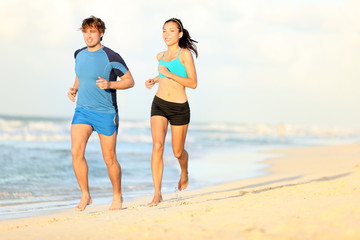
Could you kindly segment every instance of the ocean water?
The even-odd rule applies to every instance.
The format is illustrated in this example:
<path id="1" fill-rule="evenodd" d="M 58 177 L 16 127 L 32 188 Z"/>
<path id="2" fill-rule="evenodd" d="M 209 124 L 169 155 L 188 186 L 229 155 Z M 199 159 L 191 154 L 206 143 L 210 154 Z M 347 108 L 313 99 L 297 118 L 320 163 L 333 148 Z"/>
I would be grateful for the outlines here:
<path id="1" fill-rule="evenodd" d="M 0 116 L 0 220 L 30 216 L 41 214 L 45 211 L 49 211 L 66 208 L 71 208 L 77 204 L 81 195 L 71 164 L 70 143 L 70 119 Z M 262 161 L 270 156 L 261 152 L 265 150 L 288 147 L 322 144 L 336 144 L 360 141 L 360 132 L 349 129 L 322 128 L 313 126 L 305 127 L 286 125 L 252 124 L 200 123 L 195 122 L 190 125 L 187 138 L 186 147 L 190 155 L 189 170 L 190 183 L 189 190 L 228 181 L 254 177 L 266 174 L 266 166 Z M 153 189 L 152 184 L 150 162 L 152 143 L 149 121 L 138 121 L 122 120 L 120 124 L 117 148 L 118 159 L 122 168 L 122 187 L 125 201 L 138 196 L 149 196 L 150 202 Z M 89 184 L 94 204 L 110 204 L 111 200 L 112 189 L 102 157 L 97 134 L 95 132 L 90 139 L 86 151 L 86 156 L 89 167 Z M 175 192 L 180 171 L 177 161 L 172 154 L 169 131 L 166 143 L 164 156 L 165 168 L 163 179 L 163 193 Z"/>

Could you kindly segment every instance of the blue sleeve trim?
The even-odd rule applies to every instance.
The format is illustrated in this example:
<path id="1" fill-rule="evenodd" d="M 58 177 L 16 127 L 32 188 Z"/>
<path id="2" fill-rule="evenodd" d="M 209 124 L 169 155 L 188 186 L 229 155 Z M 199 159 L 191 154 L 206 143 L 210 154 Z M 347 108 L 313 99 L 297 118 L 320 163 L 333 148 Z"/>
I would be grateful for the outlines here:
<path id="1" fill-rule="evenodd" d="M 121 56 L 117 53 L 110 49 L 104 46 L 103 49 L 106 54 L 107 54 L 110 64 L 111 62 L 111 67 L 112 67 L 116 75 L 120 77 L 122 76 L 129 71 L 129 70 L 125 62 Z"/>
<path id="2" fill-rule="evenodd" d="M 77 55 L 79 55 L 77 54 L 88 47 L 83 47 L 83 48 L 76 50 L 74 54 L 74 57 L 75 59 Z"/>

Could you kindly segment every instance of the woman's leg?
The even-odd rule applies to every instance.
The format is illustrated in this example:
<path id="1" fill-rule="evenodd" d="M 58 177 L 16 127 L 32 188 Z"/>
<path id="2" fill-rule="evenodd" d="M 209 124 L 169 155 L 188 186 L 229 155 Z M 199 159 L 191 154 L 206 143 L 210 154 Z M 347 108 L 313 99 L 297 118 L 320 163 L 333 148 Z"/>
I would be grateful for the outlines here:
<path id="1" fill-rule="evenodd" d="M 152 174 L 154 189 L 154 196 L 152 202 L 147 205 L 151 206 L 155 206 L 162 201 L 161 188 L 162 179 L 164 166 L 163 158 L 164 146 L 168 125 L 168 121 L 165 117 L 159 116 L 151 116 L 151 127 L 153 143 L 153 146 L 151 162 Z"/>
<path id="2" fill-rule="evenodd" d="M 85 157 L 85 149 L 89 138 L 93 131 L 92 127 L 88 125 L 84 124 L 73 124 L 71 127 L 71 139 L 72 145 L 71 149 L 72 157 L 72 163 L 75 174 L 80 188 L 82 193 L 82 197 L 79 203 L 75 208 L 80 211 L 83 211 L 87 205 L 91 204 L 92 202 L 89 190 L 88 181 L 88 166 Z"/>
<path id="3" fill-rule="evenodd" d="M 187 125 L 183 125 L 179 126 L 171 125 L 172 139 L 172 145 L 174 156 L 177 158 L 180 165 L 181 171 L 180 179 L 178 183 L 178 188 L 180 191 L 186 189 L 188 185 L 188 154 L 186 150 L 184 148 L 188 127 L 188 123 Z"/>

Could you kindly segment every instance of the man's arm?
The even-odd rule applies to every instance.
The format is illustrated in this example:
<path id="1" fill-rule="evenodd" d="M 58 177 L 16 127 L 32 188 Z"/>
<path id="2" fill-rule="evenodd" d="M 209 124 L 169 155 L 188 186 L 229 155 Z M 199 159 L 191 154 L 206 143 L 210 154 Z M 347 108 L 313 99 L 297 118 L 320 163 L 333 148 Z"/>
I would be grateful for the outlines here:
<path id="1" fill-rule="evenodd" d="M 68 94 L 68 98 L 73 102 L 75 102 L 76 96 L 78 89 L 79 84 L 78 79 L 78 77 L 76 77 L 72 88 L 69 89 Z"/>
<path id="2" fill-rule="evenodd" d="M 120 76 L 120 81 L 109 81 L 103 78 L 99 77 L 97 78 L 100 79 L 96 81 L 96 83 L 100 89 L 113 89 L 122 90 L 126 89 L 131 88 L 135 85 L 135 83 L 132 76 L 130 71 L 127 71 L 121 78 Z"/>

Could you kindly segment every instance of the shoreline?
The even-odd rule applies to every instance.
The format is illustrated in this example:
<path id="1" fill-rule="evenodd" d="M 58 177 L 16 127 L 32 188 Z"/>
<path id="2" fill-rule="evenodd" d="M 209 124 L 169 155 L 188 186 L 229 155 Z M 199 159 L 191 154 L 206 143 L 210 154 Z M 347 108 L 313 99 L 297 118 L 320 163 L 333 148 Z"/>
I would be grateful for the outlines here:
<path id="1" fill-rule="evenodd" d="M 252 149 L 241 150 L 225 148 L 213 151 L 208 151 L 200 158 L 192 159 L 190 167 L 190 185 L 186 191 L 199 190 L 205 187 L 218 185 L 224 183 L 266 175 L 265 169 L 268 165 L 263 162 L 270 156 L 264 152 L 264 147 L 257 147 Z M 30 203 L 17 204 L 15 209 L 10 209 L 6 212 L 0 212 L 0 222 L 15 219 L 27 218 L 52 214 L 66 210 L 71 209 L 78 204 L 78 198 L 67 198 L 67 201 L 62 202 L 61 199 L 52 202 L 58 202 L 60 205 L 48 208 L 46 199 L 34 203 L 39 206 L 34 209 L 26 207 Z M 151 189 L 143 189 L 138 193 L 131 192 L 123 185 L 123 195 L 125 203 L 133 201 L 138 198 L 142 198 L 147 196 L 150 198 L 153 191 L 151 182 Z M 93 200 L 92 206 L 102 205 L 106 206 L 106 204 L 110 205 L 111 201 L 111 186 L 109 182 L 109 189 L 103 193 L 109 196 L 102 195 L 98 192 L 92 196 Z M 167 195 L 176 192 L 177 178 L 173 185 L 163 184 L 163 195 Z M 170 172 L 165 172 L 164 178 L 170 179 Z M 11 207 L 11 204 L 8 206 L 4 204 L 0 207 Z M 237 161 L 237 159 L 243 159 L 247 161 Z M 220 165 L 218 159 L 222 159 Z M 205 165 L 207 171 L 203 171 Z M 39 209 L 41 204 L 45 205 Z M 78 197 L 80 198 L 80 189 Z"/>
<path id="2" fill-rule="evenodd" d="M 18 239 L 25 235 L 29 239 L 48 239 L 52 238 L 67 239 L 98 239 L 102 238 L 117 239 L 120 234 L 122 239 L 216 239 L 220 238 L 231 239 L 359 239 L 360 209 L 359 205 L 360 195 L 359 181 L 360 177 L 360 143 L 344 145 L 314 146 L 282 149 L 265 152 L 275 157 L 265 160 L 267 174 L 263 176 L 224 183 L 199 189 L 163 195 L 165 200 L 156 207 L 146 207 L 147 202 L 151 201 L 151 196 L 140 197 L 124 203 L 122 211 L 110 212 L 107 205 L 91 205 L 83 212 L 77 212 L 72 209 L 61 210 L 53 214 L 4 221 L 0 222 L 0 239 Z"/>

